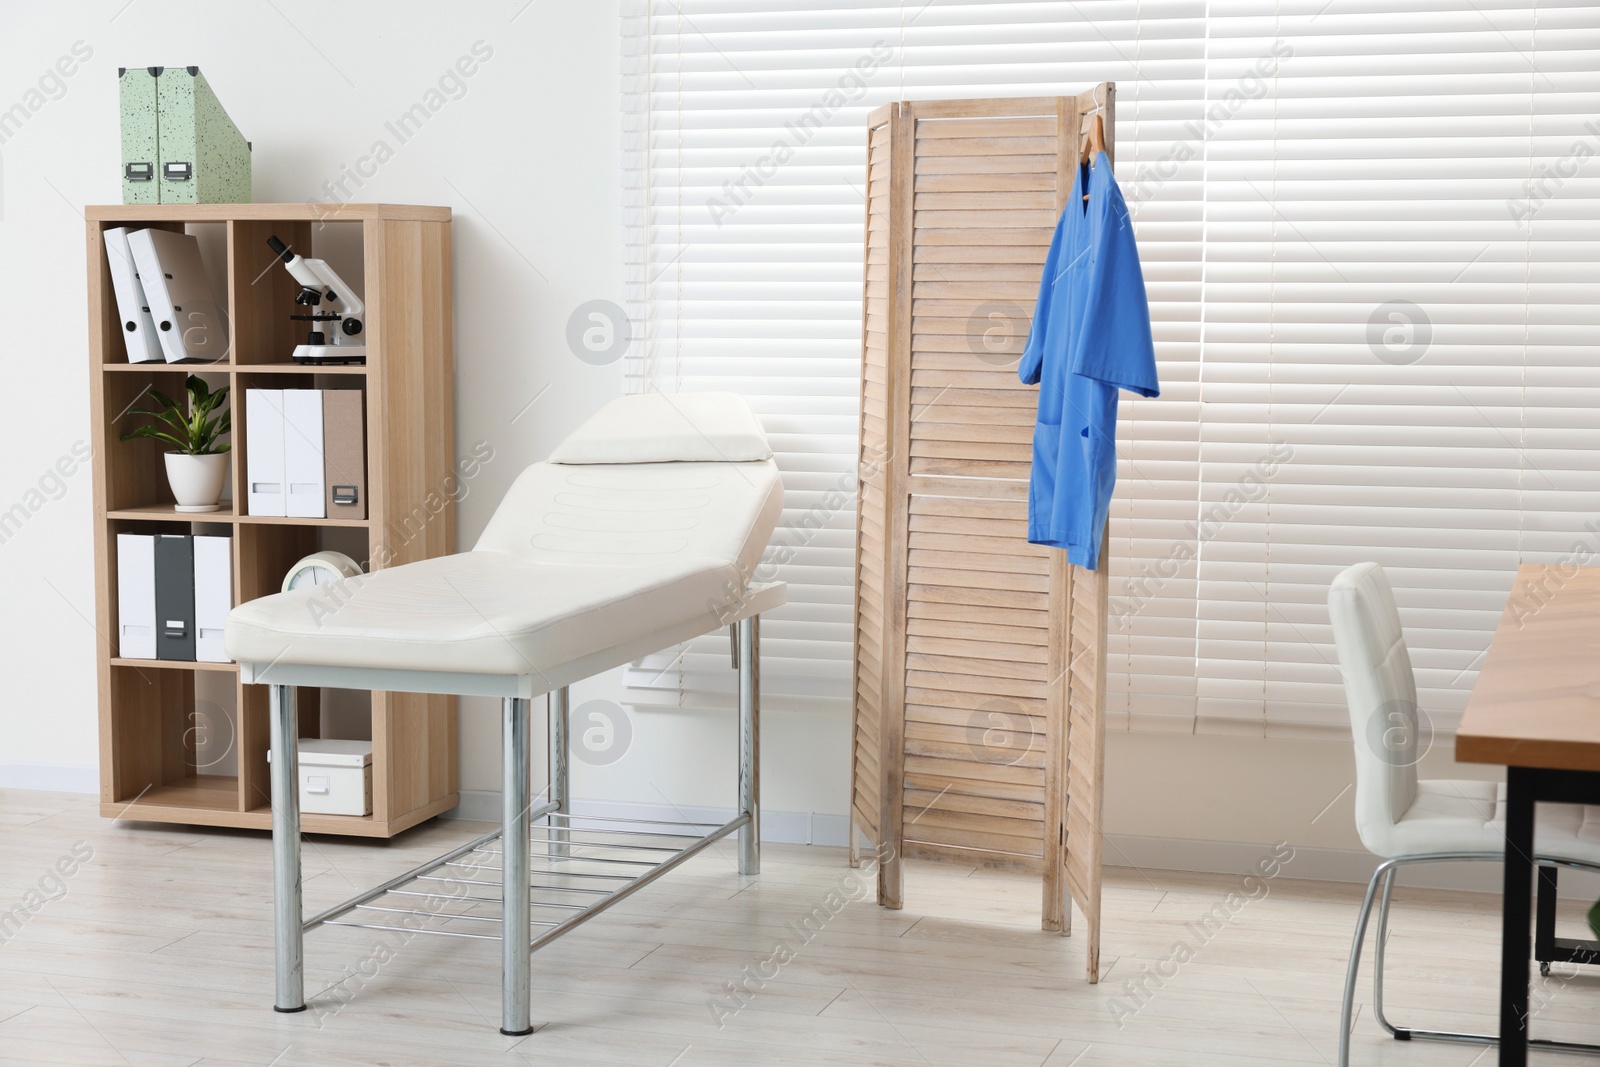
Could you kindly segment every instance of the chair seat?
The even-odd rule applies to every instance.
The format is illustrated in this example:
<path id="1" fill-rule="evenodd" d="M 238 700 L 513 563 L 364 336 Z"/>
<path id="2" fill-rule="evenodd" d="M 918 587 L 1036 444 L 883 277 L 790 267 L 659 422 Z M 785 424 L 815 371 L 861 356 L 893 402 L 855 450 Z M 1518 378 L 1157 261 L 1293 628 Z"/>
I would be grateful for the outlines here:
<path id="1" fill-rule="evenodd" d="M 1459 851 L 1504 852 L 1505 800 L 1505 784 L 1470 780 L 1419 780 L 1414 802 L 1393 827 L 1380 830 L 1384 839 L 1373 851 L 1385 857 Z M 1536 850 L 1539 856 L 1600 863 L 1600 807 L 1567 804 L 1539 803 L 1536 818 Z"/>

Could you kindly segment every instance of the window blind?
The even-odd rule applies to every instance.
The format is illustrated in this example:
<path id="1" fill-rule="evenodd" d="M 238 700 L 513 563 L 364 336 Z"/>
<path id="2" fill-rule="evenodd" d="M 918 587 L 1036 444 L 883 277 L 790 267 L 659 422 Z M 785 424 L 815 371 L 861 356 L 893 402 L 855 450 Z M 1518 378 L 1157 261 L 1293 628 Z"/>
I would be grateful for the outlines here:
<path id="1" fill-rule="evenodd" d="M 1594 151 L 1600 10 L 1589 4 L 1350 4 L 1213 2 L 1208 9 L 1206 108 L 1226 114 L 1205 139 L 1198 448 L 1200 507 L 1220 516 L 1193 569 L 1195 712 L 1199 729 L 1295 733 L 1348 723 L 1326 615 L 1326 587 L 1339 568 L 1368 558 L 1384 564 L 1395 587 L 1418 678 L 1420 703 L 1437 731 L 1454 730 L 1520 563 L 1554 561 L 1570 552 L 1600 499 L 1600 378 L 1592 331 L 1596 176 L 1561 158 Z M 1245 92 L 1265 56 L 1275 56 L 1264 93 Z M 1139 677 L 1129 670 L 1130 710 L 1139 711 Z"/>
<path id="2" fill-rule="evenodd" d="M 1428 714 L 1438 730 L 1453 728 L 1519 563 L 1568 558 L 1600 510 L 1600 363 L 1588 338 L 1600 191 L 1600 11 L 1588 4 L 1300 3 L 1214 0 L 876 4 L 807 0 L 776 10 L 755 0 L 628 0 L 623 9 L 627 285 L 636 341 L 626 358 L 629 389 L 731 389 L 747 396 L 767 425 L 787 487 L 785 518 L 762 574 L 790 582 L 792 604 L 766 620 L 763 683 L 771 705 L 847 712 L 866 112 L 890 99 L 1069 94 L 1106 79 L 1118 82 L 1117 174 L 1137 225 L 1164 390 L 1159 400 L 1122 399 L 1118 491 L 1113 503 L 1108 705 L 1113 724 L 1145 729 L 1302 733 L 1342 729 L 1347 719 L 1326 616 L 1325 588 L 1341 566 L 1373 558 L 1390 569 Z M 633 665 L 626 680 L 638 701 L 715 705 L 731 701 L 726 641 L 714 636 Z"/>

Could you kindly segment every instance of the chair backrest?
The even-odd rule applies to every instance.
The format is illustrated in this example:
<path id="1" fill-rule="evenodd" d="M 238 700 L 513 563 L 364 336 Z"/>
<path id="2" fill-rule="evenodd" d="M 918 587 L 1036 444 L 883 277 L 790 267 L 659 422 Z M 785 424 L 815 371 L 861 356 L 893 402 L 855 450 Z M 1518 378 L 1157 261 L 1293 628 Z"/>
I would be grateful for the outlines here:
<path id="1" fill-rule="evenodd" d="M 1365 845 L 1374 851 L 1383 831 L 1404 816 L 1416 797 L 1419 719 L 1414 675 L 1390 585 L 1380 565 L 1368 562 L 1350 567 L 1336 577 L 1329 591 L 1329 611 L 1349 709 L 1356 763 L 1356 824 Z"/>

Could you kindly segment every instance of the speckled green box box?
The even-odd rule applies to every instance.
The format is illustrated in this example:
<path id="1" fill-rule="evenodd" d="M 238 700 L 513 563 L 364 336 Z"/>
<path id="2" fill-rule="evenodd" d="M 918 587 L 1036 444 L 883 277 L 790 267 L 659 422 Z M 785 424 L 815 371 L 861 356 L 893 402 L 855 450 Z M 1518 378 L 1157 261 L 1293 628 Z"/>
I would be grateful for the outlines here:
<path id="1" fill-rule="evenodd" d="M 157 78 L 150 67 L 119 70 L 119 87 L 121 118 L 122 176 L 123 203 L 159 203 L 158 162 L 158 133 Z"/>
<path id="2" fill-rule="evenodd" d="M 252 201 L 250 146 L 236 128 L 197 67 L 165 68 L 155 80 L 158 103 L 159 202 L 163 203 L 244 203 Z"/>

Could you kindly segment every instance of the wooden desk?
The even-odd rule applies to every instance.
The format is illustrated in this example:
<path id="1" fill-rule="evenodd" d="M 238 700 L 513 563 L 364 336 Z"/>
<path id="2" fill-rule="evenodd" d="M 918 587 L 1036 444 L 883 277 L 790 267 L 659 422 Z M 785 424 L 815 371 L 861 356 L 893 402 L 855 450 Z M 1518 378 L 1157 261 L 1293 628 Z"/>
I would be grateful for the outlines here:
<path id="1" fill-rule="evenodd" d="M 1529 1041 L 1527 1030 L 1535 802 L 1600 803 L 1600 567 L 1575 568 L 1556 565 L 1525 565 L 1520 570 L 1460 725 L 1456 748 L 1457 761 L 1505 765 L 1508 769 L 1502 948 L 1502 985 L 1499 1064 L 1503 1067 L 1526 1067 Z M 1535 1046 L 1549 1047 L 1552 1042 L 1534 1041 Z"/>

